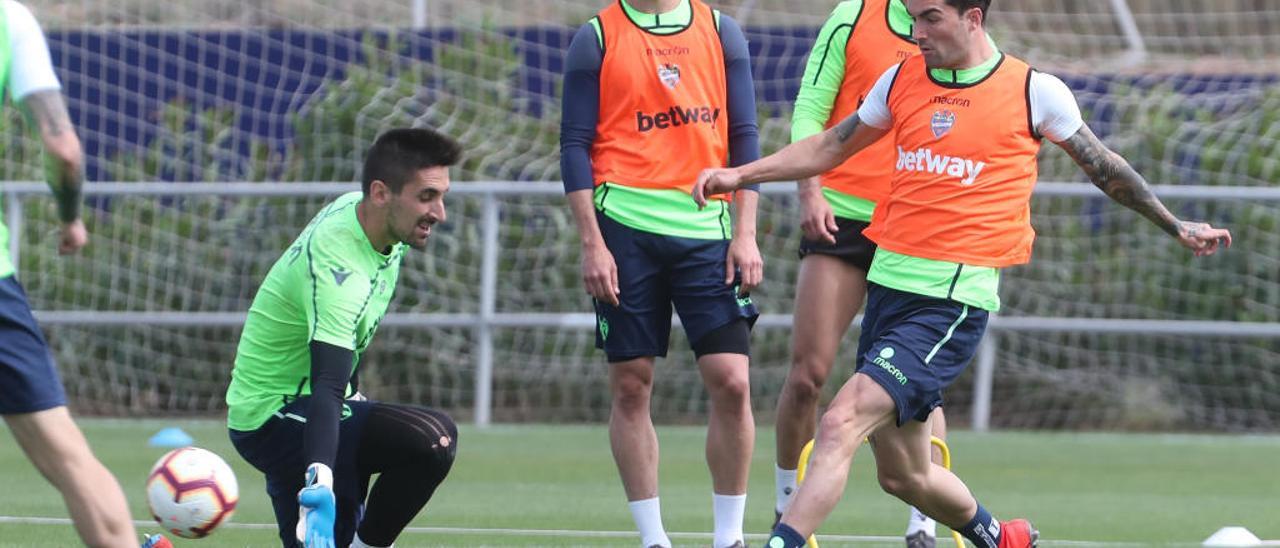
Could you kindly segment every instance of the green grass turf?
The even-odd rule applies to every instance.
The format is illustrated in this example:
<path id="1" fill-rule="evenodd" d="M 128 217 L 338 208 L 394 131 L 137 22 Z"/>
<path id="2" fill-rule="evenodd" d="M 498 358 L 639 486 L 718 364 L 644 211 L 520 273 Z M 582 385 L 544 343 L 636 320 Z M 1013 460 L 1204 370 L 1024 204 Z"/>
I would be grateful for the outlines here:
<path id="1" fill-rule="evenodd" d="M 1104 543 L 1197 544 L 1223 525 L 1244 525 L 1266 540 L 1280 537 L 1280 474 L 1276 470 L 1280 437 L 955 432 L 951 441 L 957 470 L 982 502 L 999 517 L 1028 516 L 1041 529 L 1046 546 L 1062 540 Z M 632 524 L 608 448 L 604 426 L 519 425 L 480 429 L 463 425 L 455 470 L 413 526 L 491 529 L 543 529 L 628 532 Z M 710 482 L 703 460 L 703 428 L 659 427 L 662 446 L 661 491 L 665 522 L 670 532 L 710 532 Z M 82 420 L 82 425 L 98 455 L 122 482 L 138 519 L 148 516 L 142 494 L 146 471 L 164 451 L 146 446 L 147 437 L 168 423 L 156 421 Z M 900 503 L 881 492 L 875 482 L 870 451 L 860 451 L 844 501 L 819 531 L 827 534 L 898 537 L 903 531 L 907 511 Z M 66 517 L 60 498 L 26 460 L 8 435 L 0 439 L 0 516 Z M 414 532 L 403 535 L 397 546 L 635 546 L 639 538 L 538 535 L 494 531 L 481 533 Z M 201 445 L 222 455 L 235 467 L 243 493 L 234 523 L 271 523 L 272 517 L 261 477 L 234 454 L 220 422 L 190 421 L 180 423 Z M 773 517 L 773 428 L 759 428 L 747 514 L 748 533 L 765 533 Z M 0 522 L 0 547 L 71 547 L 78 544 L 71 526 Z M 276 546 L 273 530 L 225 528 L 200 541 L 175 540 L 177 547 Z M 821 546 L 895 546 L 900 544 L 827 540 Z M 678 537 L 677 545 L 708 546 L 710 537 Z"/>

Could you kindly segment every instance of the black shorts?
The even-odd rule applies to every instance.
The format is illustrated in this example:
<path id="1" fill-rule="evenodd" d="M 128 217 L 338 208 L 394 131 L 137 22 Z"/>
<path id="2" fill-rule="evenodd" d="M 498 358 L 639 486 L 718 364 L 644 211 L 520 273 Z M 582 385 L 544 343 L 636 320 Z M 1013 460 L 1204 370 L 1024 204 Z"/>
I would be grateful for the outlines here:
<path id="1" fill-rule="evenodd" d="M 694 239 L 662 235 L 633 229 L 598 212 L 597 219 L 604 239 L 617 264 L 620 306 L 594 301 L 597 319 L 596 347 L 604 350 L 610 362 L 642 357 L 664 357 L 668 351 L 672 308 L 678 313 L 690 344 L 719 328 L 743 318 L 752 325 L 759 314 L 748 294 L 741 293 L 737 282 L 731 285 L 724 283 L 729 240 Z"/>
<path id="2" fill-rule="evenodd" d="M 419 461 L 407 460 L 419 455 L 422 438 L 437 436 L 445 451 L 456 451 L 456 426 L 448 415 L 420 406 L 372 401 L 345 400 L 343 415 L 339 423 L 339 436 L 333 472 L 336 513 L 334 532 L 337 547 L 349 545 L 363 519 L 364 505 L 371 477 L 408 461 L 430 473 L 433 469 L 442 481 L 453 463 L 453 453 L 444 463 L 428 458 Z M 298 493 L 303 487 L 305 470 L 309 463 L 305 459 L 303 443 L 310 396 L 303 396 L 283 407 L 257 429 L 252 431 L 230 431 L 230 438 L 236 450 L 246 461 L 265 475 L 267 491 L 275 513 L 282 548 L 303 548 L 294 535 L 299 516 Z M 404 417 L 411 415 L 432 415 L 422 427 L 410 430 Z M 385 525 L 386 516 L 384 512 L 377 525 Z"/>
<path id="3" fill-rule="evenodd" d="M 301 547 L 294 537 L 298 514 L 297 493 L 303 488 L 305 471 L 309 463 L 304 461 L 303 448 L 303 435 L 310 396 L 298 399 L 282 408 L 257 430 L 247 432 L 231 430 L 230 437 L 234 447 L 246 461 L 264 474 L 266 479 L 266 489 L 275 511 L 282 545 L 287 548 Z M 360 474 L 357 465 L 357 454 L 365 422 L 376 402 L 347 400 L 343 402 L 350 411 L 339 423 L 339 443 L 333 472 L 337 515 L 335 522 L 335 538 L 342 547 L 348 545 L 356 532 L 368 488 L 370 476 Z"/>
<path id="4" fill-rule="evenodd" d="M 22 414 L 36 412 L 66 405 L 66 396 L 47 344 L 29 306 L 25 293 L 14 276 L 0 278 L 0 414 Z"/>
<path id="5" fill-rule="evenodd" d="M 942 393 L 965 369 L 975 353 L 986 327 L 990 315 L 987 311 L 951 300 L 924 296 L 870 283 L 857 356 L 856 372 L 868 375 L 887 391 L 895 403 L 899 427 L 909 420 L 926 421 L 932 410 L 943 404 Z"/>
<path id="6" fill-rule="evenodd" d="M 846 218 L 836 217 L 837 226 L 836 241 L 833 245 L 823 240 L 817 241 L 809 240 L 802 236 L 798 254 L 801 260 L 809 254 L 817 254 L 833 256 L 861 269 L 865 272 L 869 271 L 877 245 L 862 234 L 863 230 L 869 226 L 868 222 L 860 221 Z"/>

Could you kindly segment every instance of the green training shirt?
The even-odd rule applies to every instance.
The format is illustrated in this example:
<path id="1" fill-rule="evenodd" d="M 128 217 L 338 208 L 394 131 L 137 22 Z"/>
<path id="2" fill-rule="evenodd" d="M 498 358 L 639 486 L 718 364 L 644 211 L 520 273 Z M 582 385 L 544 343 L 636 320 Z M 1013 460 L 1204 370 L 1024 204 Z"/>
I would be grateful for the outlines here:
<path id="1" fill-rule="evenodd" d="M 384 316 L 397 283 L 400 264 L 407 246 L 398 242 L 385 254 L 375 250 L 357 219 L 356 209 L 363 195 L 358 191 L 343 195 L 322 209 L 269 271 L 251 305 L 239 343 L 226 400 L 228 407 L 228 427 L 238 431 L 256 430 L 279 409 L 296 397 L 310 395 L 310 344 L 313 340 L 352 350 L 356 355 L 353 371 Z"/>
<path id="2" fill-rule="evenodd" d="M 847 47 L 854 27 L 864 7 L 862 0 L 846 0 L 838 4 L 820 30 L 809 56 L 800 89 L 796 99 L 792 120 L 791 141 L 796 142 L 824 131 L 845 76 Z M 823 187 L 822 192 L 837 217 L 867 222 L 871 217 L 876 203 L 857 196 Z M 912 32 L 912 19 L 902 0 L 891 0 L 888 17 L 890 29 L 899 36 L 910 37 Z"/>
<path id="3" fill-rule="evenodd" d="M 993 312 L 999 310 L 1000 302 L 998 293 L 1000 274 L 999 268 L 979 266 L 915 257 L 877 248 L 867 280 L 882 286 L 926 296 L 950 299 Z M 995 54 L 981 65 L 964 70 L 930 69 L 931 74 L 936 81 L 958 84 L 975 84 L 987 77 L 997 66 L 1002 56 L 996 49 Z"/>
<path id="4" fill-rule="evenodd" d="M 595 188 L 593 196 L 596 208 L 623 225 L 642 231 L 671 236 L 700 239 L 729 239 L 732 235 L 732 217 L 729 206 L 725 201 L 712 200 L 705 209 L 699 210 L 687 192 L 673 189 L 646 189 L 624 186 L 606 181 Z M 671 11 L 659 14 L 650 14 L 634 9 L 626 0 L 620 2 L 630 19 L 638 26 L 653 34 L 663 35 L 683 32 L 690 24 L 694 15 L 689 1 L 683 0 Z M 598 18 L 593 18 L 589 21 L 595 29 L 598 41 L 603 49 L 603 37 Z M 715 10 L 716 24 L 718 28 L 720 11 Z M 671 222 L 677 218 L 681 222 Z"/>

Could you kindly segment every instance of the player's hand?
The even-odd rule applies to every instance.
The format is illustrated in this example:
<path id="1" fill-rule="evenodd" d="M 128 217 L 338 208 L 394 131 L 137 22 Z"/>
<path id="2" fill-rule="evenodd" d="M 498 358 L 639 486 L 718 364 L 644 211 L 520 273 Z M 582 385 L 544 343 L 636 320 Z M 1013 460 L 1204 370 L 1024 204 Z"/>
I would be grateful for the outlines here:
<path id="1" fill-rule="evenodd" d="M 714 168 L 703 170 L 699 175 L 691 191 L 691 195 L 700 209 L 706 206 L 708 199 L 711 195 L 730 193 L 737 190 L 741 185 L 741 176 L 736 168 Z"/>
<path id="2" fill-rule="evenodd" d="M 335 548 L 334 529 L 336 514 L 336 501 L 332 487 L 333 483 L 332 472 L 325 464 L 313 463 L 307 469 L 305 487 L 299 492 L 298 499 L 300 507 L 299 519 L 296 530 L 296 536 L 305 548 Z"/>
<path id="3" fill-rule="evenodd" d="M 584 285 L 588 294 L 599 301 L 615 306 L 620 304 L 619 297 L 620 293 L 618 279 L 617 266 L 611 253 L 603 243 L 584 246 L 582 260 L 582 272 Z"/>
<path id="4" fill-rule="evenodd" d="M 735 236 L 730 243 L 726 259 L 725 285 L 731 285 L 734 281 L 736 272 L 740 272 L 740 281 L 739 294 L 746 294 L 759 285 L 763 278 L 763 260 L 754 237 L 748 236 Z"/>
<path id="5" fill-rule="evenodd" d="M 1226 229 L 1214 228 L 1206 223 L 1179 221 L 1177 226 L 1178 234 L 1177 239 L 1185 247 L 1194 251 L 1195 256 L 1206 256 L 1214 254 L 1220 246 L 1225 248 L 1230 247 L 1232 240 L 1230 232 Z"/>
<path id="6" fill-rule="evenodd" d="M 833 210 L 820 191 L 810 193 L 806 192 L 800 193 L 801 225 L 805 239 L 816 242 L 824 241 L 830 244 L 835 244 L 838 227 Z"/>
<path id="7" fill-rule="evenodd" d="M 88 240 L 88 232 L 82 220 L 77 219 L 63 225 L 60 232 L 58 249 L 59 255 L 66 255 L 73 254 L 86 245 Z"/>

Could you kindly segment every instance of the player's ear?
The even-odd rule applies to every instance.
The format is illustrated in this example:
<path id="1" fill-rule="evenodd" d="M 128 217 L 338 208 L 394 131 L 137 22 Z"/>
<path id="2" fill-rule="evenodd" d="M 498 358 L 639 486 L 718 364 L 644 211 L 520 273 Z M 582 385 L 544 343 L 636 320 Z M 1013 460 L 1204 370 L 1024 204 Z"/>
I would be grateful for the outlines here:
<path id="1" fill-rule="evenodd" d="M 371 182 L 369 192 L 374 203 L 379 204 L 384 204 L 390 200 L 392 193 L 390 188 L 383 180 L 376 179 Z"/>
<path id="2" fill-rule="evenodd" d="M 965 15 L 966 21 L 975 28 L 983 28 L 983 23 L 984 15 L 981 9 L 975 7 L 968 10 Z"/>

